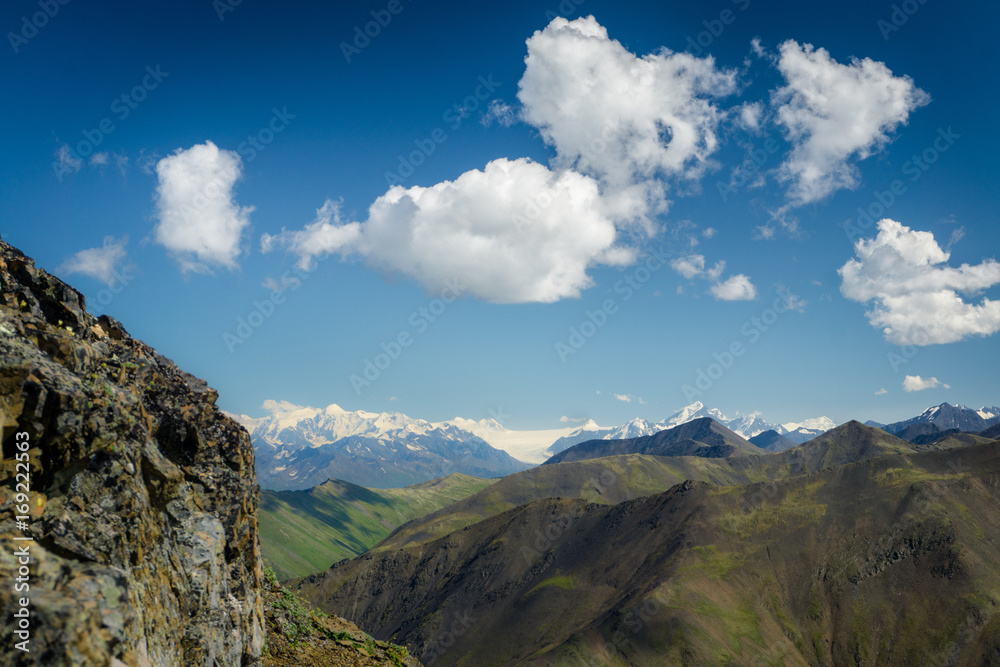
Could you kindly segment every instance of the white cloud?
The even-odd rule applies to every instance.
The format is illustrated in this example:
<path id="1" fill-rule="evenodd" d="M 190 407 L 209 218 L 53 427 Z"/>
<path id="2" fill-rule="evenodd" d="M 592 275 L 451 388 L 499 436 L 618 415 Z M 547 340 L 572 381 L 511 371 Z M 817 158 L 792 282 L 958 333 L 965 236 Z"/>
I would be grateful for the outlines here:
<path id="1" fill-rule="evenodd" d="M 715 284 L 709 289 L 716 299 L 728 301 L 745 300 L 754 300 L 757 296 L 757 289 L 746 275 L 742 274 L 738 274 L 732 276 L 726 280 Z"/>
<path id="2" fill-rule="evenodd" d="M 128 237 L 117 239 L 112 236 L 106 236 L 101 247 L 86 249 L 78 252 L 63 262 L 57 270 L 62 273 L 69 274 L 81 274 L 89 276 L 109 286 L 114 283 L 127 253 L 126 248 Z"/>
<path id="3" fill-rule="evenodd" d="M 343 220 L 329 202 L 305 229 L 262 236 L 262 248 L 287 247 L 304 266 L 323 254 L 360 255 L 374 268 L 408 275 L 434 293 L 453 281 L 463 284 L 466 293 L 496 303 L 551 302 L 576 295 L 593 284 L 587 270 L 598 265 L 623 266 L 634 262 L 639 254 L 620 239 L 656 231 L 649 214 L 666 210 L 667 182 L 682 181 L 688 186 L 703 172 L 717 146 L 716 129 L 724 115 L 710 100 L 735 90 L 735 73 L 718 71 L 712 59 L 662 51 L 639 58 L 611 38 L 592 16 L 570 22 L 559 17 L 527 40 L 526 70 L 519 84 L 520 118 L 536 127 L 555 154 L 549 167 L 525 159 L 501 158 L 431 187 L 393 187 L 371 204 L 365 221 Z M 498 99 L 486 115 L 499 120 L 514 112 Z"/>
<path id="4" fill-rule="evenodd" d="M 707 239 L 712 239 L 717 233 L 716 229 L 712 227 L 707 227 L 702 231 L 702 236 Z"/>
<path id="5" fill-rule="evenodd" d="M 156 173 L 159 181 L 157 189 L 158 224 L 155 229 L 155 239 L 167 249 L 184 271 L 209 272 L 214 265 L 232 269 L 238 268 L 237 260 L 241 252 L 241 236 L 250 223 L 249 214 L 255 209 L 236 205 L 232 189 L 241 175 L 242 161 L 235 151 L 221 150 L 209 141 L 184 150 L 180 150 L 156 163 Z"/>
<path id="6" fill-rule="evenodd" d="M 677 273 L 690 280 L 700 276 L 710 280 L 717 280 L 724 270 L 726 265 L 725 260 L 719 260 L 711 268 L 706 269 L 705 258 L 701 255 L 689 255 L 684 257 L 678 258 L 671 260 L 670 265 Z"/>
<path id="7" fill-rule="evenodd" d="M 910 113 L 931 100 L 927 94 L 915 86 L 910 77 L 896 77 L 883 62 L 853 58 L 848 66 L 834 61 L 826 50 L 789 40 L 781 44 L 778 66 L 787 84 L 773 93 L 772 103 L 776 108 L 778 123 L 784 126 L 786 137 L 794 146 L 790 155 L 778 169 L 779 180 L 791 183 L 788 194 L 792 205 L 801 205 L 817 201 L 842 188 L 853 188 L 857 183 L 857 169 L 853 161 L 867 158 L 890 141 L 889 133 L 906 122 Z"/>
<path id="8" fill-rule="evenodd" d="M 669 177 L 691 178 L 699 176 L 717 145 L 716 131 L 723 114 L 710 100 L 735 91 L 735 72 L 717 70 L 713 59 L 662 50 L 639 58 L 610 36 L 592 16 L 571 21 L 559 17 L 527 40 L 526 70 L 519 84 L 518 97 L 523 106 L 522 117 L 539 130 L 543 139 L 557 150 L 556 165 L 569 166 L 597 178 L 611 189 L 623 218 L 641 218 L 650 204 L 659 209 L 665 208 L 665 188 L 658 178 Z"/>
<path id="9" fill-rule="evenodd" d="M 739 125 L 752 132 L 757 132 L 760 128 L 764 108 L 762 102 L 748 102 L 737 108 L 738 116 L 737 116 Z"/>
<path id="10" fill-rule="evenodd" d="M 499 99 L 495 99 L 490 102 L 487 107 L 480 120 L 482 125 L 486 127 L 491 126 L 494 121 L 504 127 L 509 127 L 517 121 L 517 115 L 514 108 Z"/>
<path id="11" fill-rule="evenodd" d="M 906 375 L 903 381 L 902 385 L 904 392 L 915 392 L 938 387 L 942 387 L 950 390 L 950 386 L 941 382 L 935 377 L 925 379 L 920 376 L 914 376 Z"/>
<path id="12" fill-rule="evenodd" d="M 873 393 L 877 396 L 880 395 L 884 395 L 888 393 L 888 391 L 884 388 L 880 388 L 880 389 Z"/>
<path id="13" fill-rule="evenodd" d="M 64 144 L 56 151 L 56 157 L 61 167 L 60 173 L 65 173 L 69 171 L 75 172 L 79 172 L 83 164 L 82 160 L 76 157 L 71 150 L 68 144 Z"/>
<path id="14" fill-rule="evenodd" d="M 569 170 L 555 171 L 527 159 L 509 160 L 503 158 L 490 162 L 483 171 L 473 170 L 429 188 L 395 186 L 371 205 L 365 223 L 342 221 L 337 206 L 329 201 L 318 213 L 317 219 L 301 231 L 262 237 L 262 248 L 266 251 L 280 244 L 291 249 L 306 267 L 316 255 L 358 253 L 377 268 L 409 275 L 433 293 L 460 282 L 466 292 L 494 303 L 554 302 L 562 298 L 575 297 L 593 282 L 586 270 L 598 264 L 627 265 L 635 259 L 634 251 L 616 244 L 616 226 L 606 214 L 595 180 Z"/>
<path id="15" fill-rule="evenodd" d="M 965 228 L 966 227 L 962 226 L 958 228 L 953 230 L 948 243 L 945 248 L 945 252 L 949 252 L 951 248 L 965 237 Z"/>
<path id="16" fill-rule="evenodd" d="M 562 423 L 578 423 L 586 421 L 586 418 L 571 418 L 564 415 L 558 420 Z"/>
<path id="17" fill-rule="evenodd" d="M 95 152 L 90 158 L 89 162 L 91 165 L 106 166 L 109 162 L 109 153 L 105 152 Z"/>
<path id="18" fill-rule="evenodd" d="M 1000 282 L 1000 263 L 991 258 L 976 265 L 963 264 L 957 268 L 946 265 L 950 255 L 939 247 L 932 233 L 915 231 L 893 220 L 883 219 L 878 224 L 879 233 L 875 239 L 859 239 L 855 245 L 856 258 L 849 261 L 838 270 L 842 280 L 841 292 L 846 298 L 863 303 L 872 302 L 872 309 L 866 314 L 872 326 L 882 329 L 887 342 L 898 345 L 925 345 L 955 342 L 974 335 L 990 335 L 1000 330 L 1000 302 L 985 298 L 977 305 L 965 302 L 960 294 L 973 295 Z"/>
<path id="19" fill-rule="evenodd" d="M 689 255 L 689 256 L 673 259 L 670 263 L 671 268 L 684 277 L 688 279 L 692 279 L 703 273 L 705 265 L 705 258 L 701 255 Z"/>
<path id="20" fill-rule="evenodd" d="M 623 394 L 614 394 L 614 398 L 619 401 L 630 403 L 632 402 L 633 398 L 632 396 Z"/>

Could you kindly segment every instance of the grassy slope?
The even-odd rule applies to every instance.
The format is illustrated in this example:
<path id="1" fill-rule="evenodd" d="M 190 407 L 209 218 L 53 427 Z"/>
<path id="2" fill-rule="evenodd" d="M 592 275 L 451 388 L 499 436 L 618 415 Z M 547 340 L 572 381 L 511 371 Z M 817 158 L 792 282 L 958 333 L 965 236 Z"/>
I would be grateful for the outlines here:
<path id="1" fill-rule="evenodd" d="M 972 665 L 1000 659 L 1000 452 L 995 442 L 954 451 L 892 453 L 776 482 L 729 487 L 689 483 L 666 492 L 609 507 L 568 500 L 539 501 L 502 514 L 434 542 L 392 552 L 375 552 L 299 583 L 307 597 L 335 609 L 348 610 L 372 632 L 409 645 L 417 655 L 434 656 L 442 638 L 441 624 L 456 614 L 476 619 L 470 632 L 451 638 L 439 665 L 578 665 L 580 656 L 609 665 L 746 664 Z M 534 557 L 523 557 L 525 547 L 539 550 Z M 538 541 L 557 525 L 551 540 Z"/>
<path id="2" fill-rule="evenodd" d="M 380 551 L 424 543 L 524 504 L 546 498 L 577 498 L 600 504 L 613 504 L 639 497 L 662 492 L 688 478 L 720 485 L 738 484 L 749 481 L 744 472 L 734 472 L 723 459 L 711 459 L 695 457 L 660 457 L 631 454 L 545 465 L 505 477 L 489 487 L 460 501 L 401 526 L 375 548 Z"/>
<path id="3" fill-rule="evenodd" d="M 727 486 L 779 479 L 806 474 L 825 468 L 892 453 L 915 453 L 917 448 L 880 430 L 850 421 L 804 444 L 780 453 L 757 456 L 740 456 L 727 459 L 690 456 L 665 457 L 628 454 L 545 465 L 505 477 L 483 491 L 399 527 L 374 549 L 380 551 L 425 543 L 523 504 L 550 497 L 577 498 L 600 504 L 613 504 L 639 497 L 663 492 L 686 479 Z"/>
<path id="4" fill-rule="evenodd" d="M 336 561 L 357 556 L 372 547 L 400 525 L 451 504 L 483 489 L 495 481 L 456 474 L 447 477 L 399 489 L 370 489 L 334 479 L 305 491 L 261 491 L 258 517 L 263 557 L 282 580 L 324 570 Z"/>

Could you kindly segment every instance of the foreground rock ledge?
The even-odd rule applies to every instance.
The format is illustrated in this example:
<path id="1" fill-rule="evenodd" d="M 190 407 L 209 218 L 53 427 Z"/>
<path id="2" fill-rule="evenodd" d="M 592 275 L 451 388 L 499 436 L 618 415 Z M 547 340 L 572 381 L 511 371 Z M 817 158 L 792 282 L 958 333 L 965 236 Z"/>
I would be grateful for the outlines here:
<path id="1" fill-rule="evenodd" d="M 0 422 L 3 426 L 0 488 L 0 664 L 154 666 L 199 665 L 259 665 L 263 646 L 262 571 L 256 515 L 258 488 L 248 433 L 215 407 L 216 392 L 129 334 L 114 319 L 87 314 L 82 294 L 34 266 L 33 261 L 0 240 Z M 30 519 L 24 532 L 15 520 L 15 434 L 27 432 L 30 443 Z M 21 596 L 30 598 L 30 654 L 18 650 L 13 617 Z M 27 543 L 30 548 L 30 592 L 14 592 L 18 563 L 13 553 Z M 34 542 L 15 542 L 14 537 L 33 536 Z"/>

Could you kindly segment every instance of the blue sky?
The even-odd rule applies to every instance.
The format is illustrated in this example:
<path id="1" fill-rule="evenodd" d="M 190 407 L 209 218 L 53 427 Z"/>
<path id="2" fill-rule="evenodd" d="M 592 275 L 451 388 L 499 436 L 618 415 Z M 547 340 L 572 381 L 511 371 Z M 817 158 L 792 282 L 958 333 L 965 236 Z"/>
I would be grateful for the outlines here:
<path id="1" fill-rule="evenodd" d="M 660 420 L 694 399 L 727 412 L 759 410 L 772 422 L 808 418 L 897 420 L 940 402 L 995 405 L 1000 318 L 996 102 L 1000 85 L 994 36 L 1000 8 L 973 2 L 959 11 L 943 3 L 830 3 L 510 2 L 501 8 L 474 3 L 368 2 L 291 6 L 262 2 L 112 3 L 101 7 L 17 0 L 0 9 L 6 130 L 0 155 L 0 235 L 85 293 L 90 309 L 120 319 L 130 331 L 218 389 L 222 408 L 257 415 L 264 399 L 402 413 L 429 419 L 500 417 L 511 428 L 547 428 L 589 418 L 611 425 L 638 416 Z"/>

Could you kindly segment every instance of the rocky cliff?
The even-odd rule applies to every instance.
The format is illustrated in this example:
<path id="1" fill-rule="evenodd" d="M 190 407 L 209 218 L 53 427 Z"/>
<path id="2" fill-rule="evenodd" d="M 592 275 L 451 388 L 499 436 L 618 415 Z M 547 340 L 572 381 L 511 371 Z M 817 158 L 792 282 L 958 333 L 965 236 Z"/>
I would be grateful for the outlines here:
<path id="1" fill-rule="evenodd" d="M 0 241 L 0 418 L 2 422 L 2 459 L 0 477 L 0 664 L 154 666 L 259 664 L 264 643 L 261 564 L 256 516 L 258 489 L 250 440 L 245 430 L 215 407 L 216 392 L 131 335 L 114 319 L 87 314 L 82 294 L 41 270 L 17 250 Z M 30 493 L 19 498 L 17 485 L 26 463 L 30 471 Z M 24 606 L 28 609 L 27 630 L 21 630 L 15 615 Z M 26 560 L 28 589 L 14 590 Z M 26 637 L 17 632 L 28 632 L 27 653 L 14 647 Z"/>

